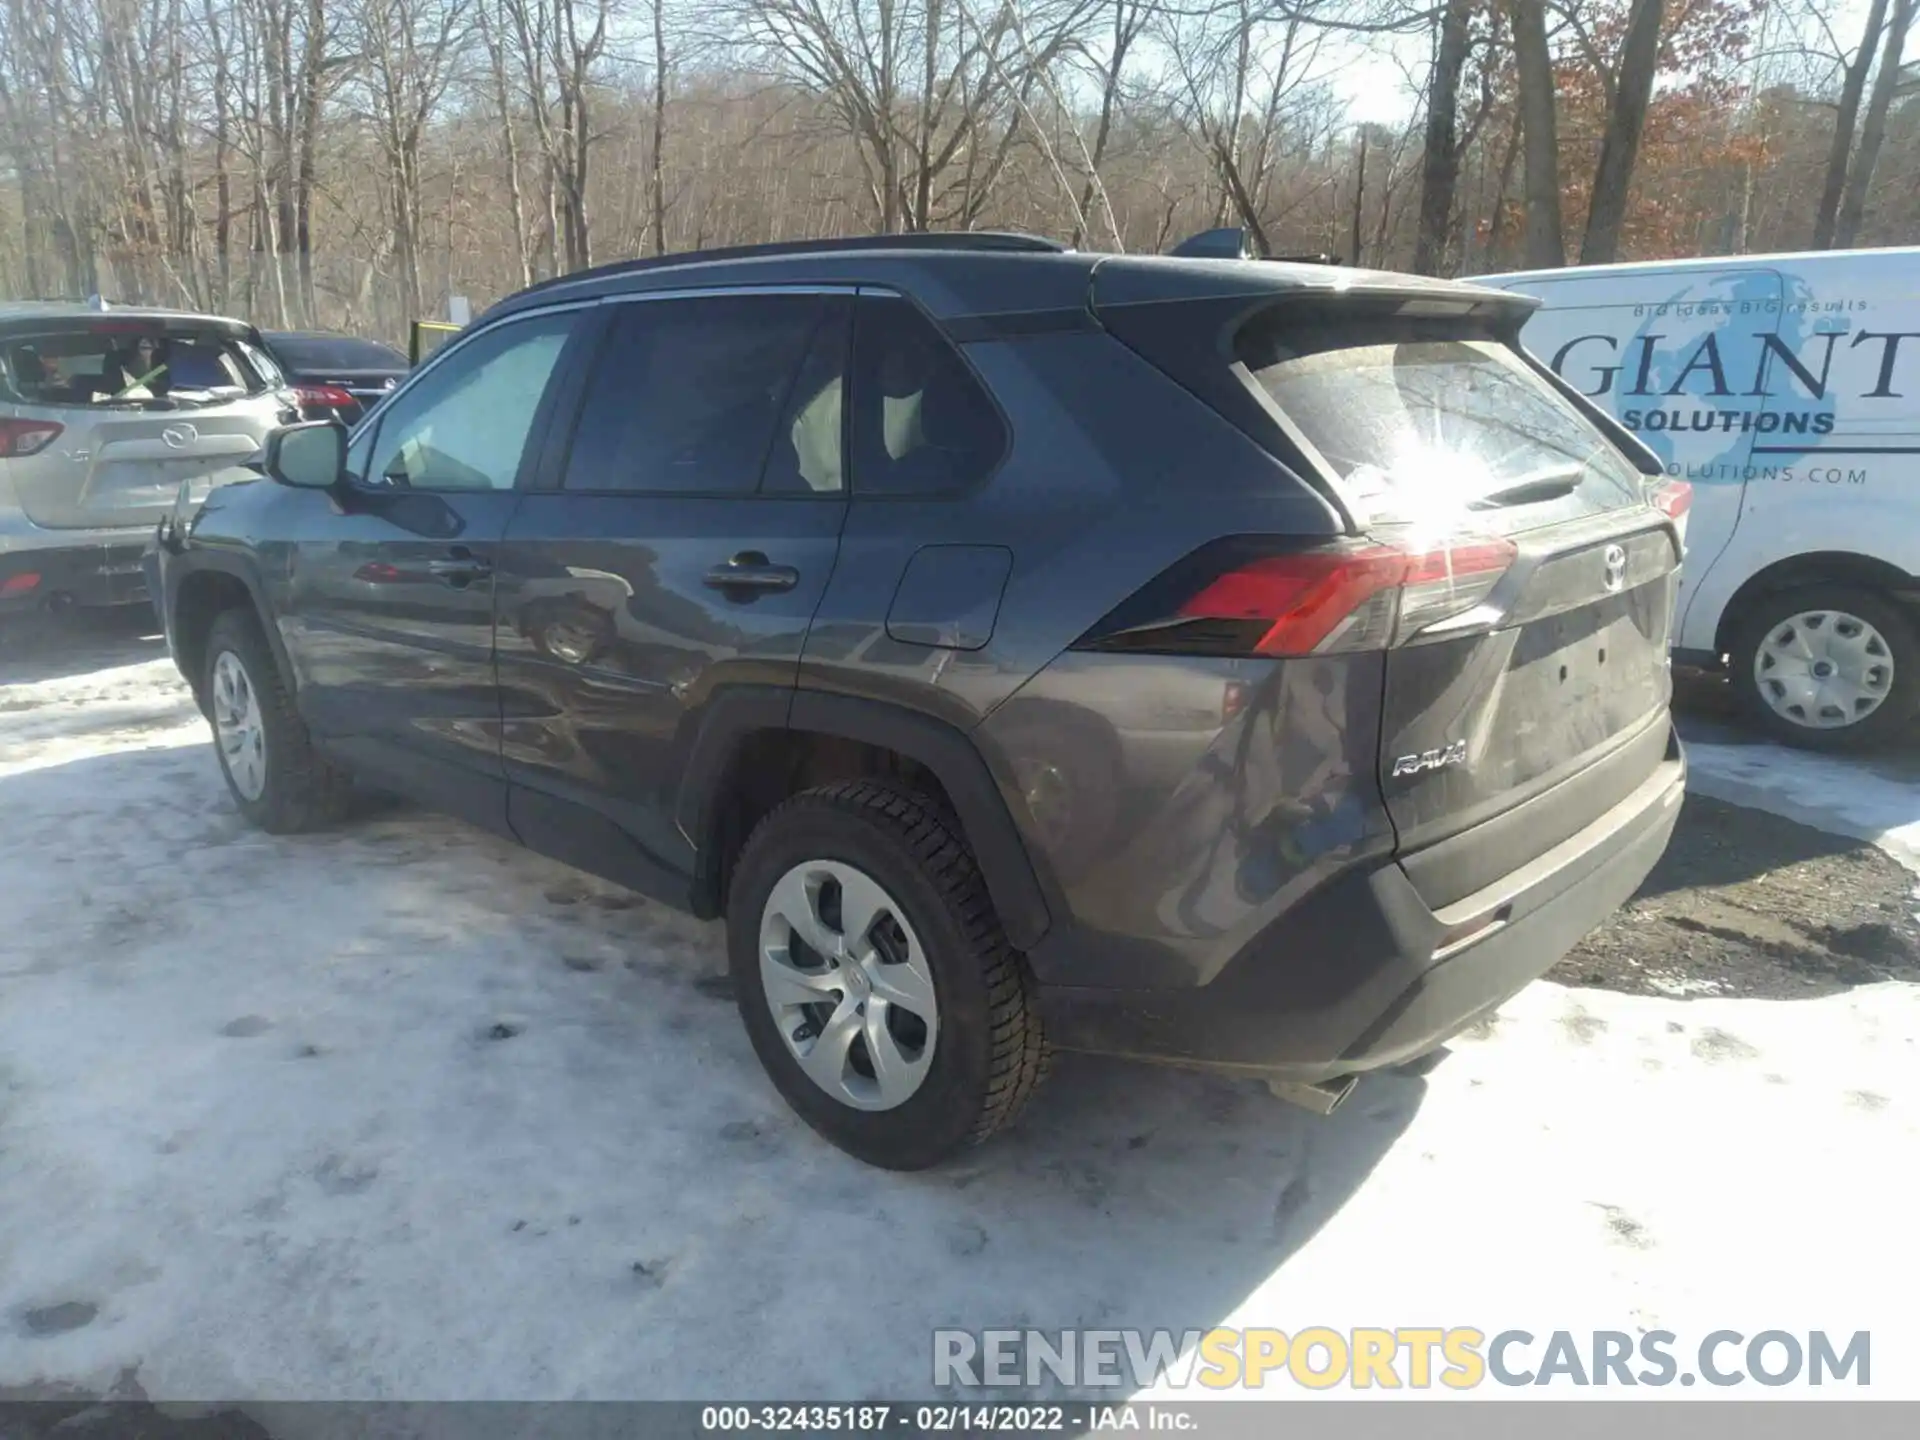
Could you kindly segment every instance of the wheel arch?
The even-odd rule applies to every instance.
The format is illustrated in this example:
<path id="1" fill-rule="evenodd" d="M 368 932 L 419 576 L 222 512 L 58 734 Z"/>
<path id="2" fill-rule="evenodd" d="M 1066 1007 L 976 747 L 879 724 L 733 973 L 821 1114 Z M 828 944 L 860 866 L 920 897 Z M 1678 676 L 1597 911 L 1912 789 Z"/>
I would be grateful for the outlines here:
<path id="1" fill-rule="evenodd" d="M 1723 608 L 1715 632 L 1715 654 L 1724 655 L 1730 651 L 1737 631 L 1746 618 L 1752 605 L 1766 596 L 1815 584 L 1851 585 L 1895 596 L 1910 596 L 1920 590 L 1920 580 L 1889 561 L 1851 551 L 1827 550 L 1794 555 L 1774 562 L 1750 575 L 1735 591 Z"/>
<path id="2" fill-rule="evenodd" d="M 759 686 L 733 686 L 712 697 L 683 769 L 675 812 L 677 825 L 694 852 L 693 909 L 703 917 L 723 914 L 731 864 L 754 821 L 788 795 L 821 783 L 864 775 L 892 776 L 929 793 L 952 812 L 972 850 L 1010 943 L 1025 950 L 1046 935 L 1054 914 L 1033 861 L 987 759 L 966 733 L 943 719 L 885 701 Z"/>
<path id="3" fill-rule="evenodd" d="M 167 629 L 176 661 L 204 712 L 206 705 L 204 691 L 205 645 L 213 623 L 220 614 L 234 608 L 250 608 L 259 623 L 282 680 L 291 694 L 296 690 L 293 670 L 277 627 L 271 623 L 259 587 L 242 565 L 203 560 L 185 571 L 173 586 Z"/>

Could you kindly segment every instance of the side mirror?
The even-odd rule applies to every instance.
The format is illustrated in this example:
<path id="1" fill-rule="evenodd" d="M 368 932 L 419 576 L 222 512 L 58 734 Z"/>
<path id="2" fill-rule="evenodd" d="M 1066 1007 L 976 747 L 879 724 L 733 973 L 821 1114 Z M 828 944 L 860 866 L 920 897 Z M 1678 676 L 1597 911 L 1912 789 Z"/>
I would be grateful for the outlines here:
<path id="1" fill-rule="evenodd" d="M 270 434 L 265 447 L 264 469 L 268 476 L 281 484 L 297 488 L 330 489 L 340 483 L 344 469 L 347 447 L 347 428 L 334 420 L 281 427 Z"/>

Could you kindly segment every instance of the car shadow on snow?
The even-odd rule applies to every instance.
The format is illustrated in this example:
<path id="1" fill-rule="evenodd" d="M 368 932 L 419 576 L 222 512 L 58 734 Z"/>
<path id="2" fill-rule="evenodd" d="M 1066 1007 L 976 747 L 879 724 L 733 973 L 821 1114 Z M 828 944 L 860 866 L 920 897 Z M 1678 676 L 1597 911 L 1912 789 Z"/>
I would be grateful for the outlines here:
<path id="1" fill-rule="evenodd" d="M 81 609 L 55 615 L 35 614 L 0 620 L 0 686 L 33 684 L 166 657 L 167 648 L 153 609 L 144 603 L 95 610 Z"/>
<path id="2" fill-rule="evenodd" d="M 423 1333 L 455 1354 L 483 1315 L 486 1335 L 522 1324 L 525 1355 L 593 1345 L 647 1313 L 658 1320 L 606 1374 L 574 1374 L 582 1393 L 633 1395 L 635 1373 L 671 1376 L 673 1359 L 719 1364 L 697 1338 L 754 1328 L 756 1349 L 726 1373 L 739 1392 L 790 1397 L 933 1394 L 933 1327 L 1203 1330 L 1227 1320 L 1306 1246 L 1358 1191 L 1408 1127 L 1427 1089 L 1412 1070 L 1369 1075 L 1332 1117 L 1315 1116 L 1276 1099 L 1258 1082 L 1065 1054 L 1021 1121 L 1003 1136 L 926 1173 L 881 1173 L 833 1151 L 787 1110 L 759 1070 L 731 1002 L 721 932 L 452 822 L 402 808 L 316 836 L 277 840 L 242 827 L 202 746 L 95 754 L 0 779 L 0 810 L 45 844 L 0 843 L 0 867 L 22 862 L 34 891 L 0 902 L 22 1008 L 57 967 L 111 968 L 116 986 L 154 986 L 152 1033 L 105 1037 L 154 1095 L 177 1095 L 203 1149 L 307 1176 L 287 1209 L 261 1209 L 241 1176 L 200 1197 L 163 1171 L 129 1166 L 119 1213 L 196 1213 L 211 1234 L 333 1236 L 342 1247 L 386 1233 L 394 1216 L 441 1215 L 430 1230 L 410 1230 L 409 1264 L 464 1277 L 459 1306 L 441 1314 L 369 1259 L 337 1297 L 366 1382 Z M 215 994 L 244 988 L 246 1017 L 178 1034 L 168 986 Z M 821 1372 L 816 1340 L 824 1293 L 858 1345 L 843 1365 Z M 85 1052 L 112 1024 L 88 1009 L 93 989 L 51 979 Z M 520 1288 L 567 1283 L 566 1333 L 546 1333 L 557 1312 L 521 1308 Z M 240 1096 L 217 1077 L 243 1046 L 277 1047 Z M 379 1164 L 332 1156 L 330 1135 L 384 1135 Z M 90 869 L 89 920 L 73 919 L 56 877 Z M 230 1277 L 194 1274 L 185 1255 L 172 1261 L 167 1284 L 222 1292 Z M 262 931 L 282 938 L 230 954 L 194 937 Z M 163 1134 L 186 1121 L 145 1096 L 142 1123 Z M 471 1143 L 449 1144 L 478 1104 L 496 1107 Z M 527 1220 L 523 1176 L 560 1215 Z M 367 1183 L 347 1193 L 330 1181 L 350 1162 Z M 125 862 L 108 873 L 88 864 L 106 846 Z M 224 1264 L 284 1242 L 235 1244 Z M 165 1304 L 157 1282 L 122 1302 Z M 254 1135 L 255 1114 L 297 1116 Z M 453 1214 L 435 1197 L 465 1196 Z"/>

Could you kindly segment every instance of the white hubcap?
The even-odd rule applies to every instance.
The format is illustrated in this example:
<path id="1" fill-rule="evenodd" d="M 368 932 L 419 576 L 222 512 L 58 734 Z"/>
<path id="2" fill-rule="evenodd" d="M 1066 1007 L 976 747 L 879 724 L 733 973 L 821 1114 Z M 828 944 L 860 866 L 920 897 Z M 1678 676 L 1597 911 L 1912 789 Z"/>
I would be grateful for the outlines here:
<path id="1" fill-rule="evenodd" d="M 224 651 L 216 658 L 213 674 L 213 720 L 220 759 L 237 791 L 248 801 L 259 800 L 265 786 L 266 762 L 260 706 L 242 660 L 231 651 Z"/>
<path id="2" fill-rule="evenodd" d="M 1756 686 L 1763 700 L 1782 718 L 1806 728 L 1831 729 L 1857 724 L 1878 709 L 1890 692 L 1894 676 L 1893 653 L 1880 632 L 1865 620 L 1842 611 L 1819 610 L 1803 612 L 1776 624 L 1760 644 L 1753 661 Z"/>
<path id="3" fill-rule="evenodd" d="M 839 861 L 813 860 L 791 868 L 774 887 L 763 909 L 759 949 L 764 994 L 784 1043 L 812 1081 L 845 1105 L 868 1112 L 893 1109 L 912 1097 L 927 1076 L 938 1034 L 938 1009 L 925 951 L 896 901 L 870 877 Z"/>

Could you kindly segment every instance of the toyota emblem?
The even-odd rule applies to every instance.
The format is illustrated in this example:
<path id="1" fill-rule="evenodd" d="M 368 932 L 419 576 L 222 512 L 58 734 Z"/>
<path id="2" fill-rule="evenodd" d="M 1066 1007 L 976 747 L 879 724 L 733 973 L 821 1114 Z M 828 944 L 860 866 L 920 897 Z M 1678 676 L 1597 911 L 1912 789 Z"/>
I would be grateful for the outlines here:
<path id="1" fill-rule="evenodd" d="M 1606 546 L 1603 557 L 1604 571 L 1604 583 L 1606 591 L 1610 593 L 1620 591 L 1624 586 L 1627 564 L 1627 556 L 1623 547 L 1617 544 Z"/>
<path id="2" fill-rule="evenodd" d="M 189 424 L 177 424 L 166 427 L 161 433 L 161 439 L 171 448 L 180 449 L 188 446 L 198 438 L 198 433 L 195 427 Z"/>

